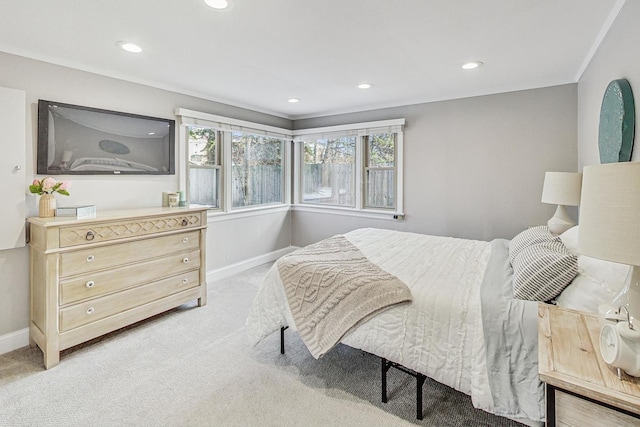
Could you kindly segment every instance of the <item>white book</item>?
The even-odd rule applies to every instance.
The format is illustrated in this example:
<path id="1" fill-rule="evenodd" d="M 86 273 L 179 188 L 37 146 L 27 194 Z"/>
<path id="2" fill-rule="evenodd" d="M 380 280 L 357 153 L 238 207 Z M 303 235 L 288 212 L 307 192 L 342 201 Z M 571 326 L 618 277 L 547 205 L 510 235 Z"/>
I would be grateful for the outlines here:
<path id="1" fill-rule="evenodd" d="M 96 205 L 81 205 L 83 206 L 78 206 L 60 207 L 56 208 L 56 216 L 66 217 L 89 218 L 96 218 Z"/>

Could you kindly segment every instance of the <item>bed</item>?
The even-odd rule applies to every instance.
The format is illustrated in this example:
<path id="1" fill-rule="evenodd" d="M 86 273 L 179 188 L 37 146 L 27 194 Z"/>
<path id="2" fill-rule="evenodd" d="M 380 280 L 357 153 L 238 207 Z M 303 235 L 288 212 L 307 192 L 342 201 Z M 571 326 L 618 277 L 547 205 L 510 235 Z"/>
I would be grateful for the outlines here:
<path id="1" fill-rule="evenodd" d="M 354 230 L 341 236 L 373 264 L 401 281 L 410 290 L 411 302 L 400 301 L 363 318 L 335 340 L 381 357 L 470 395 L 474 406 L 492 413 L 533 424 L 544 420 L 544 389 L 538 378 L 537 361 L 537 302 L 559 299 L 565 288 L 584 273 L 578 269 L 577 240 L 577 226 L 567 239 L 567 244 L 559 237 L 550 235 L 546 227 L 535 227 L 521 233 L 512 240 L 497 239 L 490 242 L 443 237 L 371 228 Z M 257 344 L 265 337 L 285 326 L 297 330 L 296 313 L 291 310 L 289 275 L 281 264 L 288 260 L 286 255 L 270 269 L 252 305 L 246 324 L 251 343 Z M 330 345 L 321 349 L 311 345 L 310 350 L 316 358 L 331 350 Z M 564 302 L 583 300 L 578 289 Z M 288 278 L 283 282 L 282 273 Z"/>

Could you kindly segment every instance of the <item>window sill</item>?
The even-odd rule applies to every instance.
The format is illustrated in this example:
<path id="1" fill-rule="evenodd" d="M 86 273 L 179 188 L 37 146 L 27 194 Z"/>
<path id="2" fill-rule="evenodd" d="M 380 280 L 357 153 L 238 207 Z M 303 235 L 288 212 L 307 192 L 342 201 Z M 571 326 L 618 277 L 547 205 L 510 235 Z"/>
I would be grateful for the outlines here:
<path id="1" fill-rule="evenodd" d="M 268 214 L 293 211 L 345 216 L 392 221 L 400 221 L 404 219 L 404 214 L 392 211 L 364 210 L 334 206 L 315 206 L 299 204 L 298 205 L 278 204 L 276 205 L 269 205 L 224 211 L 210 209 L 207 214 L 208 222 L 217 222 L 244 218 Z"/>
<path id="2" fill-rule="evenodd" d="M 404 214 L 402 213 L 391 211 L 384 211 L 365 209 L 358 209 L 333 206 L 321 206 L 301 204 L 291 206 L 292 211 L 306 212 L 327 214 L 375 219 L 397 221 L 404 219 Z"/>
<path id="3" fill-rule="evenodd" d="M 207 216 L 208 222 L 215 222 L 236 219 L 281 212 L 288 212 L 290 209 L 290 205 L 286 204 L 277 204 L 273 205 L 267 205 L 237 209 L 229 211 L 223 211 L 212 209 L 208 211 Z"/>

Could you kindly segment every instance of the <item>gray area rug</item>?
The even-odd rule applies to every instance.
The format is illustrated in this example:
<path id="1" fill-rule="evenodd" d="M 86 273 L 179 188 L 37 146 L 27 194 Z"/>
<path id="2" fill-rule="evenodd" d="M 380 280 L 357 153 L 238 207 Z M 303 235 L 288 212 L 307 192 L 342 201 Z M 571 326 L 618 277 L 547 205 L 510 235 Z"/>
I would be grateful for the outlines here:
<path id="1" fill-rule="evenodd" d="M 209 304 L 201 308 L 189 304 L 63 352 L 60 365 L 50 370 L 43 370 L 41 350 L 26 347 L 0 356 L 0 426 L 343 426 L 521 426 L 514 422 L 473 408 L 469 397 L 430 380 L 425 383 L 423 404 L 424 420 L 415 419 L 415 379 L 392 368 L 388 375 L 389 403 L 383 404 L 380 399 L 380 358 L 340 344 L 320 360 L 313 358 L 295 332 L 286 331 L 286 355 L 279 353 L 279 334 L 273 334 L 255 347 L 248 345 L 244 324 L 252 300 L 269 266 L 265 265 L 209 285 Z"/>

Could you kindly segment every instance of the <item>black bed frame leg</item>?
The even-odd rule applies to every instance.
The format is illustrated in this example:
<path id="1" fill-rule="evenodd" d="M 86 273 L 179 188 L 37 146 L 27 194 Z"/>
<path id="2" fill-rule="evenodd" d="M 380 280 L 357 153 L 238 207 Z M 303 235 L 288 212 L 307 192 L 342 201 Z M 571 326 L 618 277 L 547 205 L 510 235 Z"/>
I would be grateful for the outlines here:
<path id="1" fill-rule="evenodd" d="M 423 396 L 423 387 L 427 377 L 423 374 L 416 372 L 396 363 L 389 361 L 382 357 L 381 360 L 382 403 L 388 403 L 387 388 L 387 373 L 391 366 L 416 378 L 416 418 L 419 420 L 423 420 L 423 408 L 422 404 Z"/>
<path id="2" fill-rule="evenodd" d="M 417 413 L 416 418 L 421 421 L 423 418 L 422 402 L 423 398 L 423 386 L 425 382 L 426 378 L 424 374 L 417 373 L 416 380 L 417 380 L 416 401 L 416 409 Z"/>
<path id="3" fill-rule="evenodd" d="M 281 327 L 280 332 L 280 350 L 281 354 L 285 354 L 285 348 L 284 335 L 284 331 L 289 327 L 287 326 L 283 327 Z"/>
<path id="4" fill-rule="evenodd" d="M 382 390 L 382 400 L 383 404 L 388 402 L 387 391 L 387 373 L 390 366 L 388 364 L 386 359 L 385 358 L 381 358 L 381 362 Z"/>

